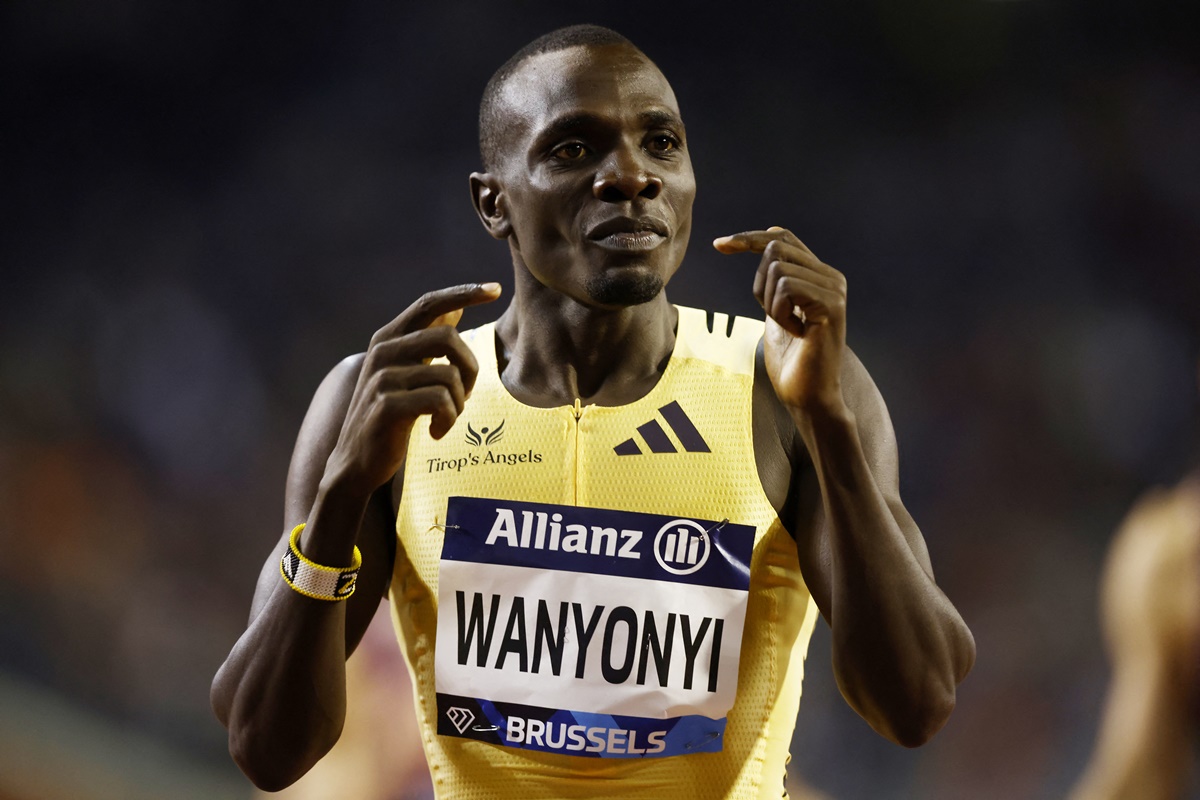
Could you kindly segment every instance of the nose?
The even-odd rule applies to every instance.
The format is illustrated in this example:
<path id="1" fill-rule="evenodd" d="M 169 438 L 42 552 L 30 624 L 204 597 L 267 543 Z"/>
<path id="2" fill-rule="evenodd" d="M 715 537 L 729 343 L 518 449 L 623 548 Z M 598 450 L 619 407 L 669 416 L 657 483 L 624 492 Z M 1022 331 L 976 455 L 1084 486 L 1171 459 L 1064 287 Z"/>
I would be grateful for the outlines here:
<path id="1" fill-rule="evenodd" d="M 623 147 L 619 147 L 614 149 L 601 164 L 596 174 L 593 185 L 593 192 L 596 197 L 607 202 L 620 202 L 633 200 L 639 196 L 646 199 L 653 199 L 659 195 L 663 185 L 662 180 L 639 153 Z"/>

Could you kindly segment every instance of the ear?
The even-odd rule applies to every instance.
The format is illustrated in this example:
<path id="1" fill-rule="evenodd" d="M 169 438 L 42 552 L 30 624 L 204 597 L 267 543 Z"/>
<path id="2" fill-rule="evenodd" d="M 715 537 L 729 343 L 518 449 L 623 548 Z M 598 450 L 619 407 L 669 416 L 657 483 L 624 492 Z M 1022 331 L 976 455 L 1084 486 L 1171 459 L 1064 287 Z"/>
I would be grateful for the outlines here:
<path id="1" fill-rule="evenodd" d="M 507 214 L 505 199 L 498 177 L 491 173 L 472 172 L 470 176 L 470 186 L 473 204 L 482 224 L 491 236 L 497 239 L 507 239 L 513 230 Z"/>

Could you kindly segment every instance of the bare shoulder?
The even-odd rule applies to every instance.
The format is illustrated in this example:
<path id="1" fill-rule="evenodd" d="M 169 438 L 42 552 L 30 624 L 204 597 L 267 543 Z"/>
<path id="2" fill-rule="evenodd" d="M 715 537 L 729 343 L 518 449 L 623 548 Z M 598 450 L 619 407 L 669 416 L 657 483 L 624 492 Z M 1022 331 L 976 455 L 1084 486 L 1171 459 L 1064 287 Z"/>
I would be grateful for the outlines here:
<path id="1" fill-rule="evenodd" d="M 336 364 L 324 378 L 314 394 L 297 437 L 288 476 L 285 509 L 289 524 L 297 524 L 305 519 L 314 499 L 327 459 L 335 446 L 358 380 L 366 353 L 359 353 L 345 358 Z"/>
<path id="2" fill-rule="evenodd" d="M 346 357 L 337 363 L 328 373 L 318 388 L 314 400 L 325 395 L 335 395 L 339 396 L 351 393 L 355 387 L 366 356 L 366 352 L 361 352 Z"/>
<path id="3" fill-rule="evenodd" d="M 364 352 L 342 358 L 326 375 L 315 392 L 303 424 L 305 428 L 314 427 L 328 427 L 332 422 L 340 427 L 358 380 L 365 358 Z"/>

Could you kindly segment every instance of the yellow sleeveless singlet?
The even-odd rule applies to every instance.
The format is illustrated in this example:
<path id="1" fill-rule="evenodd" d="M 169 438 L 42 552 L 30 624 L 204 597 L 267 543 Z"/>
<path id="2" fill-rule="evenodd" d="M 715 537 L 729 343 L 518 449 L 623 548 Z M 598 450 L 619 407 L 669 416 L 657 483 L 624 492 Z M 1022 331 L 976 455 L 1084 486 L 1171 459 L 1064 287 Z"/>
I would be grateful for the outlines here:
<path id="1" fill-rule="evenodd" d="M 675 346 L 661 381 L 646 396 L 629 405 L 535 408 L 521 404 L 503 388 L 497 369 L 493 324 L 463 333 L 479 364 L 479 377 L 463 414 L 440 441 L 428 436 L 428 416 L 419 420 L 411 435 L 397 524 L 398 544 L 390 598 L 396 631 L 412 675 L 423 742 L 437 797 L 459 800 L 520 800 L 580 798 L 781 798 L 789 746 L 800 698 L 804 656 L 818 613 L 802 579 L 794 543 L 763 492 L 755 464 L 751 420 L 755 352 L 764 323 L 738 317 L 727 336 L 728 316 L 717 313 L 710 332 L 704 311 L 680 307 Z M 450 496 L 481 497 L 731 521 L 756 528 L 735 704 L 728 714 L 722 751 L 660 758 L 591 758 L 519 749 L 438 734 L 434 673 L 439 565 Z"/>

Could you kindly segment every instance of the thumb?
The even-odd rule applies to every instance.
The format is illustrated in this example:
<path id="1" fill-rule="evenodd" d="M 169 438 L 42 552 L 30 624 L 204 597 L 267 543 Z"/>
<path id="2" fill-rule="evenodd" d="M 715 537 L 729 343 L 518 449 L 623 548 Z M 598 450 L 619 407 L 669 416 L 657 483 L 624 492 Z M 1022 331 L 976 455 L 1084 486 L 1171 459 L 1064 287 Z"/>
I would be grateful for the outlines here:
<path id="1" fill-rule="evenodd" d="M 455 309 L 437 317 L 430 323 L 429 327 L 433 327 L 441 325 L 456 327 L 463 315 L 463 309 Z"/>
<path id="2" fill-rule="evenodd" d="M 455 309 L 438 316 L 431 321 L 428 327 L 445 326 L 456 327 L 463 315 L 463 309 Z M 432 362 L 433 358 L 425 358 L 421 361 L 427 365 Z"/>

